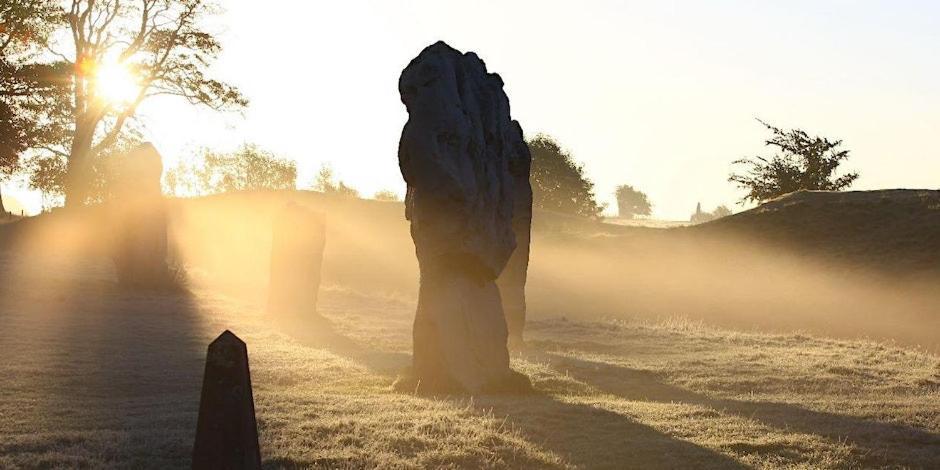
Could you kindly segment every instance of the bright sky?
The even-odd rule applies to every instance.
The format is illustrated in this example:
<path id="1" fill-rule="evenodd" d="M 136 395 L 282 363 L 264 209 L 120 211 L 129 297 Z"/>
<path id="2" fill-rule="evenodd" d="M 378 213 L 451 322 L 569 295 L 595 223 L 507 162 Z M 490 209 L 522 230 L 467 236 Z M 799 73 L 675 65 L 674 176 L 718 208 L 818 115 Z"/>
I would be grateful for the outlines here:
<path id="1" fill-rule="evenodd" d="M 148 136 L 168 160 L 189 156 L 200 147 L 231 149 L 248 140 L 299 163 L 301 187 L 307 185 L 322 162 L 330 162 L 341 179 L 369 195 L 382 188 L 404 193 L 396 155 L 398 139 L 407 115 L 396 90 L 400 70 L 424 47 L 441 38 L 461 51 L 474 51 L 504 79 L 514 115 L 528 135 L 543 132 L 553 135 L 585 165 L 601 199 L 615 208 L 612 193 L 617 184 L 631 184 L 649 194 L 657 219 L 687 219 L 699 201 L 709 210 L 719 204 L 733 205 L 741 193 L 726 181 L 732 160 L 762 152 L 766 132 L 753 120 L 756 116 L 782 127 L 801 127 L 812 133 L 843 139 L 853 155 L 845 168 L 861 172 L 854 189 L 897 187 L 938 188 L 940 182 L 940 3 L 929 1 L 581 1 L 478 1 L 474 2 L 349 0 L 334 2 L 225 0 L 224 52 L 215 68 L 216 75 L 238 85 L 253 103 L 243 114 L 216 115 L 169 101 L 152 101 L 143 107 Z M 36 200 L 19 194 L 30 205 Z"/>

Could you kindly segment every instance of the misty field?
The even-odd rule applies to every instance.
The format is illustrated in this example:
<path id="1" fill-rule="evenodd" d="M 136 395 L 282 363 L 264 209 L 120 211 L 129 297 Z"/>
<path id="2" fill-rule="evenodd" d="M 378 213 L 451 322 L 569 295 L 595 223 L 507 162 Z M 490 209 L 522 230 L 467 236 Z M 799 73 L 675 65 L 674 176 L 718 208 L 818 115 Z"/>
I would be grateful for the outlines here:
<path id="1" fill-rule="evenodd" d="M 8 253 L 0 258 L 3 277 L 0 312 L 0 467 L 187 467 L 193 440 L 206 344 L 227 327 L 248 343 L 264 466 L 271 468 L 417 468 L 421 467 L 610 468 L 836 468 L 881 467 L 936 468 L 940 463 L 940 358 L 934 354 L 878 342 L 828 339 L 804 334 L 758 334 L 719 329 L 682 319 L 660 321 L 602 318 L 591 321 L 552 317 L 529 322 L 527 350 L 513 354 L 514 366 L 532 378 L 537 394 L 525 396 L 425 397 L 392 391 L 393 380 L 409 362 L 413 300 L 408 296 L 370 294 L 329 283 L 323 287 L 320 310 L 333 324 L 311 330 L 279 329 L 258 304 L 195 288 L 192 293 L 129 294 L 114 287 L 108 262 L 35 255 L 25 260 Z"/>

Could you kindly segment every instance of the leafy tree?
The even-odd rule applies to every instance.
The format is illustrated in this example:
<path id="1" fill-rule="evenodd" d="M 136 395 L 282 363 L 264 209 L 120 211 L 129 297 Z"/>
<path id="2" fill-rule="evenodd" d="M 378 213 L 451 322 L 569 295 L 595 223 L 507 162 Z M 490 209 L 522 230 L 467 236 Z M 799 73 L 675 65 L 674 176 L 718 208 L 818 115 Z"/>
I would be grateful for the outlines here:
<path id="1" fill-rule="evenodd" d="M 323 163 L 315 179 L 312 189 L 323 193 L 327 195 L 355 198 L 359 198 L 360 194 L 357 190 L 341 181 L 336 181 L 332 167 L 329 164 Z M 394 197 L 397 199 L 397 195 Z"/>
<path id="2" fill-rule="evenodd" d="M 390 190 L 379 190 L 374 194 L 373 199 L 380 201 L 400 201 L 398 194 Z"/>
<path id="3" fill-rule="evenodd" d="M 547 135 L 539 134 L 527 142 L 532 156 L 531 174 L 530 179 L 533 192 L 533 205 L 539 208 L 592 218 L 599 217 L 605 206 L 598 203 L 595 198 L 593 182 L 585 176 L 583 164 L 576 163 L 571 154 L 560 147 L 556 140 Z"/>
<path id="4" fill-rule="evenodd" d="M 849 150 L 840 149 L 843 140 L 832 140 L 816 136 L 811 137 L 801 129 L 783 130 L 759 120 L 758 121 L 772 132 L 772 137 L 765 142 L 767 146 L 775 147 L 778 153 L 769 158 L 759 156 L 737 160 L 732 164 L 747 167 L 744 173 L 732 173 L 728 180 L 747 192 L 740 202 L 753 201 L 759 203 L 798 190 L 823 190 L 838 191 L 849 187 L 859 175 L 853 172 L 836 178 L 834 174 L 839 165 L 849 157 Z"/>
<path id="5" fill-rule="evenodd" d="M 252 144 L 245 144 L 234 152 L 224 153 L 205 150 L 199 158 L 189 161 L 181 161 L 175 166 L 166 171 L 164 178 L 167 189 L 172 193 L 178 195 L 199 195 L 248 190 L 287 190 L 296 188 L 297 171 L 295 162 L 278 158 L 273 154 L 263 150 Z"/>
<path id="6" fill-rule="evenodd" d="M 151 97 L 163 95 L 180 97 L 193 104 L 202 104 L 214 109 L 237 109 L 245 106 L 247 101 L 236 88 L 207 76 L 207 70 L 221 49 L 218 39 L 201 27 L 205 18 L 218 10 L 209 0 L 72 0 L 65 2 L 43 2 L 33 0 L 13 3 L 48 3 L 56 6 L 52 13 L 36 20 L 40 27 L 53 31 L 64 30 L 60 41 L 47 44 L 45 57 L 55 57 L 55 62 L 40 63 L 37 58 L 32 65 L 43 65 L 59 73 L 56 82 L 68 84 L 67 93 L 56 94 L 51 105 L 43 108 L 47 118 L 42 120 L 44 141 L 32 143 L 31 148 L 64 161 L 67 171 L 64 186 L 67 205 L 84 204 L 90 200 L 94 181 L 94 163 L 97 156 L 119 143 L 142 102 Z M 128 95 L 118 99 L 109 95 L 108 82 L 116 74 L 121 75 Z M 48 161 L 46 167 L 59 166 Z M 42 95 L 33 90 L 31 97 Z"/>
<path id="7" fill-rule="evenodd" d="M 652 205 L 649 201 L 648 196 L 643 192 L 635 189 L 629 185 L 621 185 L 616 188 L 615 194 L 618 206 L 618 213 L 621 218 L 627 218 L 634 219 L 637 215 L 648 216 L 651 214 Z"/>
<path id="8" fill-rule="evenodd" d="M 732 211 L 728 207 L 724 205 L 718 205 L 712 213 L 714 219 L 718 219 L 732 215 Z"/>
<path id="9" fill-rule="evenodd" d="M 0 3 L 0 183 L 22 169 L 22 157 L 25 151 L 39 141 L 39 120 L 50 107 L 48 102 L 51 97 L 63 94 L 67 86 L 51 79 L 53 70 L 50 66 L 31 64 L 47 44 L 48 38 L 54 26 L 61 22 L 60 8 L 57 0 L 31 0 Z M 0 196 L 0 213 L 6 212 Z"/>

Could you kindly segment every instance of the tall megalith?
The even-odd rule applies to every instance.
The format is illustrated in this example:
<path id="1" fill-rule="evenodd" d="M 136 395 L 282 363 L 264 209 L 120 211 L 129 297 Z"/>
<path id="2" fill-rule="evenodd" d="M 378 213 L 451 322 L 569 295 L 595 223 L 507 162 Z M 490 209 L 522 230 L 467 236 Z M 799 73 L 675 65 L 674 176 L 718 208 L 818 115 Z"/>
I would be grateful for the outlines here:
<path id="1" fill-rule="evenodd" d="M 505 268 L 497 280 L 508 329 L 509 347 L 522 346 L 523 340 L 523 331 L 526 315 L 525 289 L 530 252 L 533 195 L 530 181 L 531 155 L 522 135 L 521 127 L 516 123 L 517 138 L 515 143 L 516 147 L 510 158 L 510 173 L 513 179 L 514 199 L 512 226 L 516 242 L 516 246 Z"/>
<path id="2" fill-rule="evenodd" d="M 113 256 L 118 280 L 121 284 L 134 287 L 166 287 L 170 279 L 167 263 L 167 233 L 166 210 L 161 188 L 162 158 L 152 144 L 144 143 L 118 158 L 114 176 L 112 212 Z"/>
<path id="3" fill-rule="evenodd" d="M 484 63 L 473 53 L 463 54 L 440 41 L 424 49 L 402 72 L 398 88 L 409 115 L 399 143 L 399 165 L 407 186 L 405 206 L 420 268 L 419 298 L 413 332 L 413 372 L 418 388 L 427 391 L 464 391 L 472 393 L 528 388 L 528 379 L 510 370 L 507 343 L 507 327 L 496 279 L 504 269 L 517 244 L 513 229 L 516 192 L 513 168 L 525 146 L 519 124 L 511 120 L 509 102 L 499 75 L 488 73 Z"/>

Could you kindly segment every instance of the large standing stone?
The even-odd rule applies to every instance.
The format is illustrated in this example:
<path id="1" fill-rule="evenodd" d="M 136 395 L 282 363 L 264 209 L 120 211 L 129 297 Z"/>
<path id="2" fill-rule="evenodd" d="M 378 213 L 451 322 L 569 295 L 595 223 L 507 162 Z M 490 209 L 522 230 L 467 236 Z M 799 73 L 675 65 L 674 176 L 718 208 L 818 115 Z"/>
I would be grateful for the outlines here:
<path id="1" fill-rule="evenodd" d="M 275 216 L 273 228 L 269 286 L 268 311 L 291 320 L 309 320 L 311 316 L 316 315 L 316 310 L 325 242 L 325 229 L 324 214 L 310 210 L 289 202 L 282 211 Z"/>
<path id="2" fill-rule="evenodd" d="M 227 329 L 208 346 L 193 455 L 192 469 L 261 469 L 261 461 L 246 344 Z"/>
<path id="3" fill-rule="evenodd" d="M 506 323 L 496 282 L 516 246 L 512 224 L 516 190 L 511 167 L 524 144 L 518 123 L 511 120 L 509 104 L 500 76 L 488 73 L 484 64 L 474 53 L 462 54 L 441 41 L 423 50 L 402 72 L 398 89 L 410 116 L 402 132 L 399 150 L 399 167 L 408 186 L 405 204 L 422 276 L 414 328 L 414 376 L 424 390 L 455 389 L 473 393 L 527 386 L 529 381 L 509 369 Z"/>
<path id="4" fill-rule="evenodd" d="M 170 278 L 167 263 L 167 242 L 166 211 L 161 188 L 162 158 L 152 144 L 144 143 L 118 159 L 113 184 L 114 199 L 112 216 L 114 237 L 113 254 L 118 279 L 121 284 L 139 287 L 159 287 L 167 285 Z"/>
<path id="5" fill-rule="evenodd" d="M 522 135 L 521 127 L 517 126 L 518 137 L 515 150 L 510 157 L 510 172 L 513 178 L 514 190 L 514 203 L 512 223 L 516 246 L 505 268 L 497 280 L 508 329 L 510 347 L 522 345 L 526 312 L 525 289 L 530 251 L 530 246 L 533 196 L 530 181 L 531 155 Z"/>

